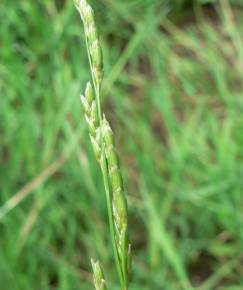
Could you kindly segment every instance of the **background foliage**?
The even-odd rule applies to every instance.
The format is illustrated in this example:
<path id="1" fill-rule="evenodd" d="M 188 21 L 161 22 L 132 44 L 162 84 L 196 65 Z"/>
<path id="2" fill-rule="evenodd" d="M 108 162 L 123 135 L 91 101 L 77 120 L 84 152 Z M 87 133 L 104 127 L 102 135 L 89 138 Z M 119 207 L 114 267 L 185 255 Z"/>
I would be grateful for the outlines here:
<path id="1" fill-rule="evenodd" d="M 243 133 L 243 52 L 242 1 L 210 1 L 128 0 L 124 1 L 101 0 L 92 2 L 100 31 L 105 62 L 105 75 L 103 97 L 104 107 L 115 131 L 129 200 L 131 226 L 130 230 L 133 247 L 133 281 L 131 289 L 192 289 L 205 290 L 214 289 L 233 290 L 242 289 L 243 203 Z M 1 0 L 0 5 L 0 182 L 0 288 L 16 290 L 66 290 L 91 289 L 90 256 L 101 259 L 111 284 L 109 289 L 116 289 L 117 281 L 109 236 L 103 186 L 99 170 L 91 149 L 80 103 L 79 95 L 89 77 L 89 71 L 81 21 L 71 1 L 28 1 Z"/>

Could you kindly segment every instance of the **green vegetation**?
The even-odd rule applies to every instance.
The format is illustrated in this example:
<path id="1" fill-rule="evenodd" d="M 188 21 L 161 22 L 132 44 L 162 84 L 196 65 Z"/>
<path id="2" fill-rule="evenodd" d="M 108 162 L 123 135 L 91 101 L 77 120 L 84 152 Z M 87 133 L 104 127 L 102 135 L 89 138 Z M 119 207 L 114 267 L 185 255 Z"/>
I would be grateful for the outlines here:
<path id="1" fill-rule="evenodd" d="M 101 0 L 92 2 L 100 32 L 105 65 L 102 98 L 102 106 L 115 132 L 129 205 L 130 234 L 133 256 L 133 275 L 130 290 L 154 289 L 177 290 L 197 289 L 241 290 L 243 283 L 242 251 L 243 243 L 243 97 L 243 20 L 242 1 L 204 1 L 130 0 Z M 0 289 L 23 290 L 84 290 L 93 289 L 90 257 L 98 258 L 102 263 L 109 289 L 119 289 L 109 233 L 105 195 L 102 177 L 93 152 L 79 97 L 90 77 L 83 30 L 72 1 L 31 1 L 27 0 L 13 1 L 1 0 L 0 8 L 0 181 Z"/>

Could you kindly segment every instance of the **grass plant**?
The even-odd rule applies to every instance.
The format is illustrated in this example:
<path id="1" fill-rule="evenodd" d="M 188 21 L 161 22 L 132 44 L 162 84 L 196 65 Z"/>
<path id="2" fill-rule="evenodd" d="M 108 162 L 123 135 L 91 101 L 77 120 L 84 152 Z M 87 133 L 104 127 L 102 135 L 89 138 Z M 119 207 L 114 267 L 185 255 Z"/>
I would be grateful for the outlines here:
<path id="1" fill-rule="evenodd" d="M 85 92 L 85 96 L 81 96 L 81 100 L 85 112 L 85 116 L 89 129 L 90 138 L 96 158 L 99 162 L 103 178 L 106 195 L 109 220 L 111 236 L 117 268 L 119 275 L 122 290 L 128 290 L 131 262 L 131 247 L 128 236 L 128 225 L 127 202 L 123 186 L 123 182 L 120 169 L 119 162 L 115 146 L 114 136 L 110 126 L 101 108 L 100 95 L 102 85 L 103 73 L 103 60 L 93 11 L 87 0 L 76 0 L 75 4 L 81 16 L 84 26 L 85 38 L 92 78 L 93 86 L 88 81 Z M 94 277 L 96 290 L 101 290 L 105 287 L 103 281 L 106 281 L 101 278 L 101 270 L 98 262 L 93 263 Z"/>

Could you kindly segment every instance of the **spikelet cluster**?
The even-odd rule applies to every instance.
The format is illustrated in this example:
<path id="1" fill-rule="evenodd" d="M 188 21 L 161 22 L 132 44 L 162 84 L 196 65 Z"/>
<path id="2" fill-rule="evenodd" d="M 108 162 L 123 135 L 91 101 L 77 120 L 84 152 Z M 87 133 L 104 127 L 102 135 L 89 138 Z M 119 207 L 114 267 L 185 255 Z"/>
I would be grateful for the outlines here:
<path id="1" fill-rule="evenodd" d="M 85 92 L 85 96 L 81 95 L 81 101 L 84 109 L 86 122 L 87 122 L 89 130 L 89 133 L 93 149 L 97 160 L 98 160 L 99 162 L 101 153 L 100 138 L 100 133 L 99 122 L 97 106 L 96 101 L 94 95 L 94 91 L 90 82 L 88 82 L 86 86 Z"/>
<path id="2" fill-rule="evenodd" d="M 128 289 L 131 264 L 131 247 L 129 243 L 128 232 L 128 217 L 127 202 L 123 186 L 123 182 L 117 153 L 115 147 L 114 135 L 108 122 L 104 116 L 102 120 L 102 113 L 100 101 L 100 92 L 103 75 L 103 65 L 102 54 L 95 23 L 93 10 L 86 0 L 74 0 L 76 6 L 81 16 L 83 22 L 88 54 L 92 75 L 93 87 L 90 82 L 87 83 L 84 96 L 81 96 L 81 101 L 84 109 L 86 121 L 88 125 L 90 138 L 96 158 L 100 164 L 103 176 L 108 205 L 108 211 L 115 256 L 121 284 L 124 290 Z M 98 262 L 91 261 L 94 274 L 94 281 L 96 290 L 106 290 L 105 282 L 103 273 Z"/>
<path id="3" fill-rule="evenodd" d="M 100 86 L 103 76 L 103 64 L 102 51 L 100 45 L 97 31 L 95 23 L 94 15 L 92 7 L 90 6 L 86 0 L 75 0 L 75 4 L 81 16 L 82 20 L 84 24 L 85 35 L 87 42 L 88 53 L 89 53 L 91 63 L 91 67 L 95 81 L 97 86 Z"/>
<path id="4" fill-rule="evenodd" d="M 114 221 L 116 232 L 115 231 L 118 252 L 119 256 L 122 266 L 123 275 L 127 277 L 130 273 L 131 253 L 131 247 L 128 243 L 128 217 L 127 202 L 126 197 L 124 192 L 123 183 L 119 161 L 115 146 L 114 134 L 108 122 L 104 115 L 102 125 L 102 129 L 105 146 L 105 153 L 106 157 L 110 181 L 110 185 L 112 190 L 112 205 Z"/>
<path id="5" fill-rule="evenodd" d="M 98 261 L 91 260 L 92 267 L 93 271 L 93 277 L 95 288 L 97 290 L 107 290 L 103 272 Z"/>

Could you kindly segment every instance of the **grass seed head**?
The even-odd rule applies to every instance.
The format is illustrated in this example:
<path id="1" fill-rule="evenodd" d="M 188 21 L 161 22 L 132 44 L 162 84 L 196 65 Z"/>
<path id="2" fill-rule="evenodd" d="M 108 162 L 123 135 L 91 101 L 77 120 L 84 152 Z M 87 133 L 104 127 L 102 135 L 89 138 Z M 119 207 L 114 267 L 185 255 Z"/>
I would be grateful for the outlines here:
<path id="1" fill-rule="evenodd" d="M 81 96 L 81 101 L 83 105 L 85 113 L 85 118 L 88 125 L 91 142 L 96 157 L 100 164 L 104 179 L 104 183 L 107 195 L 109 219 L 111 229 L 111 233 L 113 237 L 114 251 L 116 258 L 117 267 L 119 272 L 120 279 L 124 289 L 128 289 L 128 284 L 130 268 L 131 252 L 130 244 L 128 246 L 128 223 L 127 202 L 123 187 L 123 182 L 117 153 L 115 147 L 114 135 L 105 115 L 101 121 L 101 106 L 99 97 L 101 84 L 103 76 L 103 59 L 97 31 L 95 23 L 93 10 L 86 0 L 75 0 L 75 4 L 81 16 L 83 22 L 88 54 L 92 73 L 93 87 L 91 86 L 90 82 L 86 84 L 85 96 Z M 106 290 L 104 277 L 98 262 L 91 261 L 94 273 L 94 279 L 96 290 Z"/>

